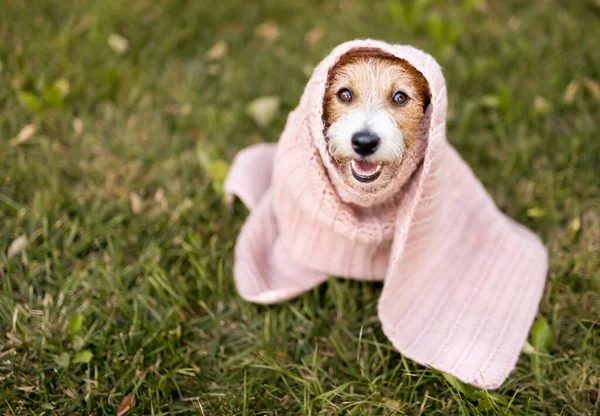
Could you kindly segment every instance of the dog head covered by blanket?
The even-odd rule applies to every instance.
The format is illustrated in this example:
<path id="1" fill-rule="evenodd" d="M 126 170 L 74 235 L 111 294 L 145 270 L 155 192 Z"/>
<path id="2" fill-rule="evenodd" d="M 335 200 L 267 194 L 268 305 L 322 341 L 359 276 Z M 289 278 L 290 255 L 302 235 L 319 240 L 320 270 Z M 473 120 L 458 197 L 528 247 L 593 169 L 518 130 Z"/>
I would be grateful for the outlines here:
<path id="1" fill-rule="evenodd" d="M 465 382 L 481 388 L 492 389 L 499 387 L 514 368 L 536 313 L 545 282 L 548 261 L 545 247 L 531 231 L 503 215 L 464 161 L 446 141 L 447 92 L 441 68 L 431 56 L 410 46 L 392 45 L 374 40 L 356 40 L 339 45 L 316 67 L 297 108 L 290 114 L 279 143 L 250 146 L 236 156 L 224 186 L 227 197 L 237 195 L 250 210 L 235 247 L 234 277 L 239 294 L 248 301 L 265 304 L 286 301 L 326 281 L 329 275 L 384 282 L 378 308 L 383 330 L 396 349 L 412 360 L 450 374 Z M 330 70 L 345 57 L 371 53 L 404 59 L 423 75 L 429 84 L 432 99 L 423 119 L 421 149 L 415 156 L 404 159 L 395 179 L 377 192 L 362 192 L 345 185 L 328 152 L 323 123 L 323 101 Z"/>

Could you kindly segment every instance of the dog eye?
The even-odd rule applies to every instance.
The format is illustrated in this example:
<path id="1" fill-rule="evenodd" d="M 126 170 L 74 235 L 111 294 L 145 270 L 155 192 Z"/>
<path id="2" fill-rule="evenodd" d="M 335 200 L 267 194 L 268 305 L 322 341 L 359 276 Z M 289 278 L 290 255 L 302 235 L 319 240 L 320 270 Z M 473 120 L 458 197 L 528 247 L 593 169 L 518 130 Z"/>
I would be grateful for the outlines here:
<path id="1" fill-rule="evenodd" d="M 409 98 L 404 92 L 400 91 L 397 92 L 393 94 L 392 100 L 393 104 L 400 106 L 406 104 Z"/>
<path id="2" fill-rule="evenodd" d="M 338 99 L 343 102 L 350 102 L 352 99 L 352 94 L 350 90 L 346 88 L 342 88 L 344 89 L 339 90 L 337 94 Z"/>

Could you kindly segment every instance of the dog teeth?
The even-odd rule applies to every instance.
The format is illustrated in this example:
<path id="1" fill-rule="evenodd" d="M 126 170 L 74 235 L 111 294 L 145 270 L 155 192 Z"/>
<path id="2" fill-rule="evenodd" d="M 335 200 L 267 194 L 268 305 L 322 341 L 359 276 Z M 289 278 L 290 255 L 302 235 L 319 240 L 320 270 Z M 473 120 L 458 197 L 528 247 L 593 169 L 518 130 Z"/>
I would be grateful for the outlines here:
<path id="1" fill-rule="evenodd" d="M 361 176 L 369 177 L 376 174 L 380 171 L 382 167 L 381 163 L 377 164 L 356 160 L 352 160 L 351 163 L 354 171 Z"/>
<path id="2" fill-rule="evenodd" d="M 360 182 L 369 182 L 374 181 L 378 177 L 381 172 L 382 168 L 382 163 L 375 164 L 358 160 L 351 160 L 351 168 L 353 176 Z M 370 167 L 370 166 L 374 166 L 374 169 L 365 169 L 363 165 L 366 164 Z"/>

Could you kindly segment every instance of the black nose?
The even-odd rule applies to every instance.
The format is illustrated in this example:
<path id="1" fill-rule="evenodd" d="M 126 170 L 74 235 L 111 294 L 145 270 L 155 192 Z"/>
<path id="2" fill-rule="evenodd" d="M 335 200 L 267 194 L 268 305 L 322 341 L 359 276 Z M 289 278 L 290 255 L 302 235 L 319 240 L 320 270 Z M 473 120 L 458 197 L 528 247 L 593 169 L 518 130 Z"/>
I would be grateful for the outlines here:
<path id="1" fill-rule="evenodd" d="M 354 134 L 352 137 L 351 141 L 353 149 L 359 154 L 363 156 L 367 156 L 373 154 L 379 146 L 380 142 L 380 138 L 376 135 L 370 132 L 366 131 L 362 131 Z"/>

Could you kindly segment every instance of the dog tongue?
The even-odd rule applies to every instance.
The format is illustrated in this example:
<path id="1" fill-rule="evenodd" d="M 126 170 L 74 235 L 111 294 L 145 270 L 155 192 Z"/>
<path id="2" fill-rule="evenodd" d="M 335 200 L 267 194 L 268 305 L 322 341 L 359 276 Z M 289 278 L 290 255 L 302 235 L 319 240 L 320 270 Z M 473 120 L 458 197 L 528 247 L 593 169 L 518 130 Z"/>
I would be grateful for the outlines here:
<path id="1" fill-rule="evenodd" d="M 355 170 L 360 174 L 365 175 L 370 175 L 376 172 L 378 167 L 378 164 L 371 163 L 363 160 L 355 160 L 354 163 Z"/>

